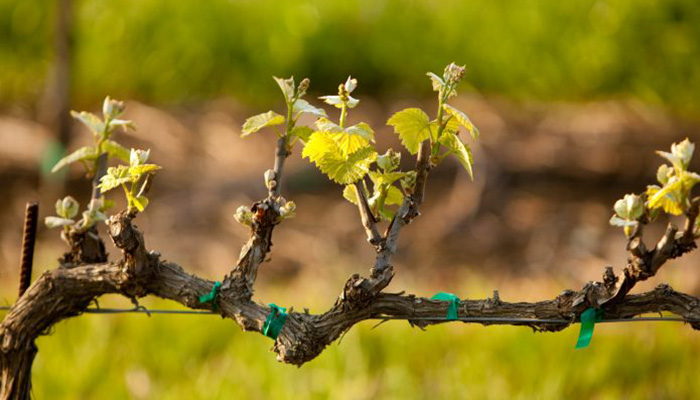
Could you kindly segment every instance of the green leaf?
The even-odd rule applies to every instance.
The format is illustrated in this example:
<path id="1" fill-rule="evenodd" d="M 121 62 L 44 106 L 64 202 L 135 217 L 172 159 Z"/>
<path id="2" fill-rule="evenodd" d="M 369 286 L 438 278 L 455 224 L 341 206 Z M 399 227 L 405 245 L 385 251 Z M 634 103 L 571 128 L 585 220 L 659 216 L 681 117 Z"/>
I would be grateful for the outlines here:
<path id="1" fill-rule="evenodd" d="M 144 164 L 142 165 L 137 165 L 129 168 L 129 174 L 135 178 L 134 181 L 139 177 L 144 174 L 153 172 L 161 169 L 161 167 L 157 165 L 153 164 Z"/>
<path id="2" fill-rule="evenodd" d="M 105 152 L 111 157 L 120 159 L 126 162 L 130 162 L 130 150 L 122 146 L 116 142 L 111 140 L 105 140 L 102 144 L 102 148 L 104 152 Z"/>
<path id="3" fill-rule="evenodd" d="M 467 171 L 473 180 L 473 170 L 472 172 L 473 158 L 471 152 L 468 146 L 463 143 L 456 135 L 450 132 L 444 132 L 440 138 L 438 139 L 440 144 L 441 144 L 451 151 Z"/>
<path id="4" fill-rule="evenodd" d="M 370 178 L 375 186 L 390 185 L 399 180 L 405 178 L 410 175 L 410 172 L 392 172 L 382 173 L 375 171 L 370 171 L 369 174 Z"/>
<path id="5" fill-rule="evenodd" d="M 351 135 L 355 136 L 359 136 L 369 141 L 374 142 L 374 132 L 370 126 L 363 122 L 358 123 L 345 129 L 345 132 Z"/>
<path id="6" fill-rule="evenodd" d="M 350 202 L 356 205 L 359 205 L 359 201 L 356 187 L 353 185 L 346 185 L 343 190 L 343 197 Z"/>
<path id="7" fill-rule="evenodd" d="M 97 116 L 91 113 L 83 111 L 84 112 L 79 112 L 71 111 L 71 116 L 76 119 L 82 122 L 86 126 L 96 135 L 102 135 L 104 131 L 105 127 L 104 122 Z"/>
<path id="8" fill-rule="evenodd" d="M 621 218 L 616 215 L 613 215 L 609 221 L 610 225 L 621 227 L 634 227 L 638 225 L 638 221 L 628 220 Z"/>
<path id="9" fill-rule="evenodd" d="M 251 117 L 246 120 L 242 128 L 242 133 L 241 137 L 245 137 L 266 127 L 283 124 L 285 121 L 284 117 L 272 111 L 268 111 L 268 112 L 256 115 Z"/>
<path id="10" fill-rule="evenodd" d="M 104 193 L 114 188 L 126 183 L 133 182 L 134 178 L 129 173 L 129 167 L 124 165 L 120 165 L 116 167 L 112 167 L 108 168 L 107 173 L 100 179 L 100 183 L 99 187 L 102 193 Z"/>
<path id="11" fill-rule="evenodd" d="M 427 75 L 430 78 L 432 85 L 433 90 L 439 92 L 445 85 L 445 84 L 442 78 L 431 72 L 428 72 Z"/>
<path id="12" fill-rule="evenodd" d="M 318 97 L 328 104 L 335 106 L 337 108 L 342 108 L 343 103 L 339 95 L 333 95 L 331 96 L 324 96 Z M 348 108 L 354 108 L 359 104 L 359 100 L 352 97 L 353 96 L 348 96 L 348 100 L 347 104 Z"/>
<path id="13" fill-rule="evenodd" d="M 674 171 L 673 168 L 672 168 L 665 164 L 663 164 L 658 168 L 657 173 L 657 180 L 663 185 L 667 184 L 669 180 L 673 175 Z"/>
<path id="14" fill-rule="evenodd" d="M 614 210 L 619 217 L 628 220 L 638 220 L 642 215 L 644 211 L 644 205 L 641 197 L 633 194 L 626 194 L 624 198 L 617 201 L 614 206 Z"/>
<path id="15" fill-rule="evenodd" d="M 430 137 L 430 122 L 426 113 L 417 108 L 408 108 L 396 113 L 388 120 L 387 124 L 393 127 L 395 131 L 399 136 L 402 143 L 411 154 L 417 154 L 421 143 Z"/>
<path id="16" fill-rule="evenodd" d="M 319 134 L 322 134 L 335 141 L 343 154 L 347 155 L 367 146 L 374 141 L 374 131 L 365 123 L 360 123 L 351 127 L 344 129 L 325 118 L 320 118 L 316 124 L 319 129 Z"/>
<path id="17" fill-rule="evenodd" d="M 303 143 L 307 143 L 311 134 L 313 133 L 313 129 L 309 127 L 305 126 L 295 126 L 290 133 L 293 137 L 294 136 L 298 137 Z"/>
<path id="18" fill-rule="evenodd" d="M 403 193 L 397 187 L 393 186 L 389 186 L 387 193 L 387 196 L 385 200 L 385 205 L 401 205 L 403 201 Z"/>
<path id="19" fill-rule="evenodd" d="M 474 140 L 476 140 L 479 135 L 479 131 L 473 124 L 466 114 L 448 104 L 443 104 L 443 108 L 446 112 L 452 116 L 454 120 L 467 129 Z"/>
<path id="20" fill-rule="evenodd" d="M 285 79 L 273 77 L 279 86 L 283 93 L 287 102 L 291 102 L 293 100 L 295 93 L 295 85 L 294 78 L 290 77 L 289 79 Z"/>
<path id="21" fill-rule="evenodd" d="M 342 153 L 336 142 L 332 139 L 328 133 L 324 132 L 314 132 L 310 137 L 302 152 L 302 157 L 307 158 L 312 162 L 316 163 L 323 159 L 327 154 L 335 152 L 334 156 L 338 157 L 342 157 Z"/>
<path id="22" fill-rule="evenodd" d="M 386 172 L 390 172 L 396 170 L 399 166 L 401 158 L 401 153 L 393 151 L 393 149 L 390 149 L 383 155 L 378 156 L 377 160 L 377 164 L 379 168 Z"/>
<path id="23" fill-rule="evenodd" d="M 674 177 L 670 180 L 668 184 L 662 188 L 654 185 L 648 187 L 646 192 L 648 199 L 648 207 L 652 209 L 662 208 L 667 213 L 674 215 L 681 215 L 683 212 L 683 197 L 681 193 L 682 187 L 682 183 Z"/>
<path id="24" fill-rule="evenodd" d="M 52 216 L 47 216 L 44 221 L 45 225 L 49 228 L 53 228 L 58 227 L 71 225 L 75 223 L 76 222 L 72 219 L 63 218 Z"/>
<path id="25" fill-rule="evenodd" d="M 53 173 L 70 164 L 77 161 L 91 161 L 95 160 L 98 156 L 96 149 L 93 147 L 85 146 L 76 150 L 70 154 L 58 161 L 51 171 Z"/>
<path id="26" fill-rule="evenodd" d="M 148 198 L 144 196 L 135 196 L 137 197 L 132 197 L 132 204 L 136 207 L 139 212 L 143 212 L 146 207 L 148 206 L 149 202 Z"/>
<path id="27" fill-rule="evenodd" d="M 308 158 L 317 165 L 318 168 L 332 180 L 341 184 L 350 184 L 355 182 L 363 177 L 368 172 L 370 164 L 376 160 L 376 151 L 370 146 L 360 149 L 346 156 L 335 141 L 326 134 L 322 132 L 317 132 L 312 135 L 301 156 Z"/>
<path id="28" fill-rule="evenodd" d="M 315 123 L 315 124 L 319 131 L 330 132 L 336 133 L 339 132 L 343 132 L 343 128 L 326 118 L 319 118 Z"/>
<path id="29" fill-rule="evenodd" d="M 136 130 L 136 126 L 135 125 L 132 121 L 128 120 L 119 119 L 109 120 L 109 127 L 110 129 L 114 129 L 116 127 L 121 127 L 125 132 L 129 129 Z"/>
<path id="30" fill-rule="evenodd" d="M 672 154 L 680 160 L 683 169 L 687 169 L 688 166 L 693 154 L 694 150 L 694 144 L 692 143 L 687 138 L 679 143 L 674 143 L 671 148 Z"/>
<path id="31" fill-rule="evenodd" d="M 307 113 L 315 116 L 322 117 L 326 116 L 325 110 L 316 107 L 304 100 L 300 99 L 294 103 L 293 112 L 298 115 L 302 113 Z"/>

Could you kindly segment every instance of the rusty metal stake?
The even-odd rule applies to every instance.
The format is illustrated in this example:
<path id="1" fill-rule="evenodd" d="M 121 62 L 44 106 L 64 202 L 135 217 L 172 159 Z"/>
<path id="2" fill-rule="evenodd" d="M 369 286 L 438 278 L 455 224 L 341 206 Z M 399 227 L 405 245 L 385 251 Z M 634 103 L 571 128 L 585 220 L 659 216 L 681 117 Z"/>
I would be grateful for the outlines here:
<path id="1" fill-rule="evenodd" d="M 26 204 L 25 214 L 25 218 L 23 234 L 23 240 L 20 268 L 19 297 L 21 297 L 31 284 L 33 260 L 38 220 L 38 202 L 30 202 Z"/>

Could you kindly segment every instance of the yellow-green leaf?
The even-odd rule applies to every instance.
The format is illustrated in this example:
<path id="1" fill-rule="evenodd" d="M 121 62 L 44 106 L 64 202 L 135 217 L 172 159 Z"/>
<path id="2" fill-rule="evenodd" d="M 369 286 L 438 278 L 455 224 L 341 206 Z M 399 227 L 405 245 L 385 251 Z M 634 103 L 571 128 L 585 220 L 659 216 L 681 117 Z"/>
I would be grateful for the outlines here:
<path id="1" fill-rule="evenodd" d="M 309 159 L 316 164 L 318 168 L 332 180 L 341 184 L 351 184 L 362 178 L 368 171 L 371 163 L 376 160 L 376 151 L 371 147 L 365 147 L 347 155 L 341 150 L 337 142 L 328 133 L 322 132 L 315 132 L 311 136 L 309 141 L 304 148 L 302 156 Z"/>
<path id="2" fill-rule="evenodd" d="M 295 102 L 293 109 L 293 112 L 297 114 L 306 113 L 314 115 L 320 117 L 325 117 L 327 113 L 323 109 L 315 107 L 306 101 L 301 99 L 300 99 Z"/>
<path id="3" fill-rule="evenodd" d="M 291 135 L 294 136 L 298 137 L 302 142 L 303 143 L 307 143 L 310 137 L 314 130 L 306 126 L 296 126 L 291 130 Z"/>
<path id="4" fill-rule="evenodd" d="M 96 159 L 98 155 L 96 149 L 93 147 L 85 146 L 76 150 L 70 154 L 58 161 L 51 171 L 53 173 L 70 164 L 77 161 L 91 161 Z"/>
<path id="5" fill-rule="evenodd" d="M 149 199 L 144 196 L 139 196 L 135 197 L 132 197 L 132 202 L 139 212 L 143 212 L 146 207 L 147 207 L 149 203 Z"/>
<path id="6" fill-rule="evenodd" d="M 452 116 L 454 120 L 467 129 L 474 140 L 478 138 L 479 134 L 479 130 L 473 124 L 466 114 L 448 104 L 443 104 L 443 108 L 446 112 Z"/>
<path id="7" fill-rule="evenodd" d="M 648 187 L 646 192 L 648 199 L 648 205 L 650 209 L 662 208 L 667 213 L 674 215 L 680 215 L 683 213 L 682 202 L 683 200 L 681 192 L 681 182 L 674 179 L 671 179 L 675 181 L 661 188 L 654 185 Z"/>
<path id="8" fill-rule="evenodd" d="M 459 161 L 469 174 L 473 180 L 472 164 L 473 166 L 473 158 L 469 147 L 462 142 L 453 132 L 444 132 L 439 139 L 440 144 L 446 147 Z"/>
<path id="9" fill-rule="evenodd" d="M 111 140 L 107 140 L 102 143 L 102 147 L 103 151 L 107 153 L 111 157 L 120 159 L 126 162 L 130 162 L 130 150 L 122 146 L 116 142 Z"/>
<path id="10" fill-rule="evenodd" d="M 393 127 L 395 131 L 399 136 L 402 143 L 411 154 L 416 154 L 418 151 L 422 142 L 430 137 L 430 122 L 426 113 L 417 108 L 408 108 L 396 113 L 388 120 L 387 124 Z"/>
<path id="11" fill-rule="evenodd" d="M 97 116 L 91 113 L 83 111 L 79 112 L 71 111 L 71 116 L 76 119 L 82 122 L 86 126 L 96 135 L 101 135 L 104 131 L 105 126 L 103 121 Z"/>
<path id="12" fill-rule="evenodd" d="M 266 127 L 283 124 L 285 121 L 284 117 L 272 111 L 268 111 L 268 112 L 256 115 L 247 119 L 244 124 L 242 128 L 242 137 L 245 137 Z"/>

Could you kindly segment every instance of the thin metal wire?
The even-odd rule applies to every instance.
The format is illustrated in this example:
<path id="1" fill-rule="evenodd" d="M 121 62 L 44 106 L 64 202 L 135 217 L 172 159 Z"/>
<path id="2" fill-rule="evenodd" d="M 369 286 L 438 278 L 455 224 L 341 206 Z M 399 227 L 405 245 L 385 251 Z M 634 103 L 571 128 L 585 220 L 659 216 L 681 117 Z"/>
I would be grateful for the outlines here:
<path id="1" fill-rule="evenodd" d="M 484 317 L 460 317 L 456 319 L 448 320 L 443 317 L 415 317 L 409 318 L 405 317 L 377 316 L 369 319 L 380 320 L 401 320 L 422 321 L 441 322 L 458 321 L 463 322 L 517 324 L 565 324 L 578 323 L 581 321 L 573 321 L 562 319 L 540 319 L 518 318 Z M 128 313 L 151 314 L 169 314 L 192 315 L 222 315 L 210 311 L 188 310 L 148 309 L 144 307 L 126 309 L 118 308 L 89 308 L 83 311 L 84 313 L 97 314 L 123 314 Z M 604 319 L 595 322 L 598 323 L 614 323 L 637 322 L 700 322 L 700 319 L 687 319 L 679 317 L 633 317 L 635 318 L 617 319 Z M 12 308 L 9 306 L 0 306 L 0 311 L 7 311 Z"/>

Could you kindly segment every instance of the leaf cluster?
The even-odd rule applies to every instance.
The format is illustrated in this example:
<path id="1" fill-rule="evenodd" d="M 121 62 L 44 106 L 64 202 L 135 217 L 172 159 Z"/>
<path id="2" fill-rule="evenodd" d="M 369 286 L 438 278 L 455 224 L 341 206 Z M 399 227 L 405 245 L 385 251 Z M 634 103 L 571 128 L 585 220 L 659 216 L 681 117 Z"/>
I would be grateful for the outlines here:
<path id="1" fill-rule="evenodd" d="M 622 199 L 617 201 L 614 206 L 615 213 L 610 220 L 611 225 L 623 227 L 627 236 L 632 236 L 635 230 L 645 218 L 650 222 L 656 219 L 662 212 L 672 215 L 681 215 L 688 212 L 691 206 L 691 192 L 694 186 L 700 182 L 700 175 L 694 172 L 687 171 L 694 152 L 694 144 L 687 139 L 671 145 L 671 152 L 658 151 L 657 153 L 671 164 L 662 164 L 657 171 L 658 185 L 649 185 L 643 195 L 628 194 Z"/>

